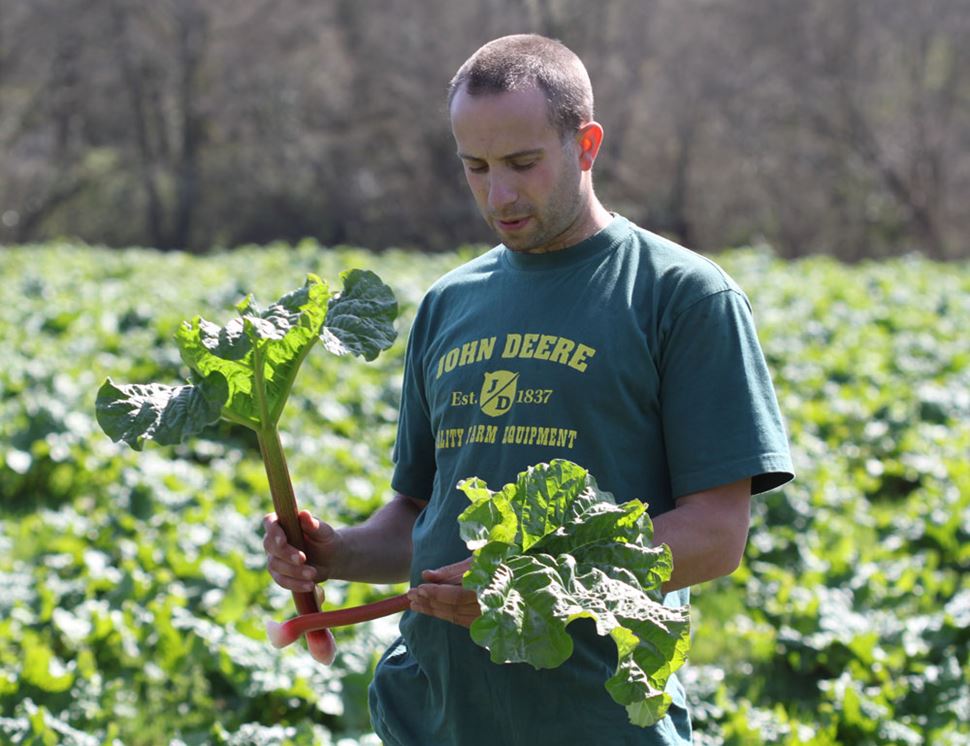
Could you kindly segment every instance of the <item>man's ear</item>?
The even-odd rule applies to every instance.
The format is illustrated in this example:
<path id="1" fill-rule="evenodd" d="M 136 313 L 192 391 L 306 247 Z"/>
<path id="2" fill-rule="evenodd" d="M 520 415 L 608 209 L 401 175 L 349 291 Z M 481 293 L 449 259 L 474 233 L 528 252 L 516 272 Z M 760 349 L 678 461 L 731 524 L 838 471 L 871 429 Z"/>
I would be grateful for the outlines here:
<path id="1" fill-rule="evenodd" d="M 604 131 L 602 126 L 598 123 L 594 121 L 586 124 L 580 127 L 577 133 L 576 138 L 579 148 L 580 170 L 587 171 L 591 169 L 597 156 L 604 137 Z"/>

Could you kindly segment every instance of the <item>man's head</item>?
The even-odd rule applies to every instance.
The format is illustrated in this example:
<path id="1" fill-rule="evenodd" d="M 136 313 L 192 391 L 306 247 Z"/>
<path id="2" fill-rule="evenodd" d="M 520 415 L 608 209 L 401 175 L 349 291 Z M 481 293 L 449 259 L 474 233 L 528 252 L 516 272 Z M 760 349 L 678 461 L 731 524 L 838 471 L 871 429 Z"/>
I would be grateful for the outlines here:
<path id="1" fill-rule="evenodd" d="M 449 95 L 452 128 L 467 181 L 481 213 L 509 249 L 519 252 L 548 252 L 566 248 L 590 236 L 609 221 L 609 215 L 593 194 L 591 172 L 603 135 L 602 127 L 592 119 L 592 95 L 588 76 L 580 60 L 559 42 L 532 35 L 505 37 L 485 45 L 466 62 L 453 79 Z"/>
<path id="2" fill-rule="evenodd" d="M 484 45 L 461 66 L 449 85 L 448 102 L 450 107 L 457 93 L 462 90 L 473 96 L 511 92 L 537 86 L 545 95 L 549 109 L 550 121 L 564 139 L 572 134 L 583 124 L 593 120 L 593 94 L 590 79 L 583 63 L 572 51 L 558 41 L 534 34 L 519 34 L 499 38 Z"/>

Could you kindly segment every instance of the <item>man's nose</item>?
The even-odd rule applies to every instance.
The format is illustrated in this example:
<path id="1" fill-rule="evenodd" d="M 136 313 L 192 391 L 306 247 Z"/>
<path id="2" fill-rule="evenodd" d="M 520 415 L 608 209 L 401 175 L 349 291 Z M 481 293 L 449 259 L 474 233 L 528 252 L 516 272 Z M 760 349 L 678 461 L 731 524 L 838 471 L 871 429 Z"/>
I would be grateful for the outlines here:
<path id="1" fill-rule="evenodd" d="M 511 179 L 495 174 L 490 178 L 488 195 L 489 207 L 494 210 L 500 210 L 514 203 L 518 197 L 517 191 Z"/>

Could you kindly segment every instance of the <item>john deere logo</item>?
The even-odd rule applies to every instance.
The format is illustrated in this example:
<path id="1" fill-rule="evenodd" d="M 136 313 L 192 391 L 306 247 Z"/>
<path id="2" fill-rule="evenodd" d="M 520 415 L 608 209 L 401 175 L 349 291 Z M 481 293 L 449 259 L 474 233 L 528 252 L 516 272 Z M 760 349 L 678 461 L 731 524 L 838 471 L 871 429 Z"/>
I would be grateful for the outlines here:
<path id="1" fill-rule="evenodd" d="M 519 374 L 508 371 L 497 371 L 485 374 L 484 381 L 480 396 L 481 410 L 486 414 L 493 417 L 501 416 L 511 409 L 515 396 Z"/>

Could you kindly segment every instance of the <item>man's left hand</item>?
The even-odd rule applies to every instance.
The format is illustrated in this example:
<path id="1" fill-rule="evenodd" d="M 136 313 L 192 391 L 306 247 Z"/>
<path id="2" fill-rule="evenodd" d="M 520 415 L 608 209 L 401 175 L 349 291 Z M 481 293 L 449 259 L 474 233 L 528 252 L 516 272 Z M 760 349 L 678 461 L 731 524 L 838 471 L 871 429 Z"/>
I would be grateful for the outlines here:
<path id="1" fill-rule="evenodd" d="M 461 587 L 462 577 L 471 565 L 471 558 L 467 559 L 435 570 L 426 570 L 422 572 L 422 578 L 427 581 L 409 590 L 408 595 L 411 610 L 439 618 L 468 628 L 482 614 L 480 609 L 475 592 Z"/>

